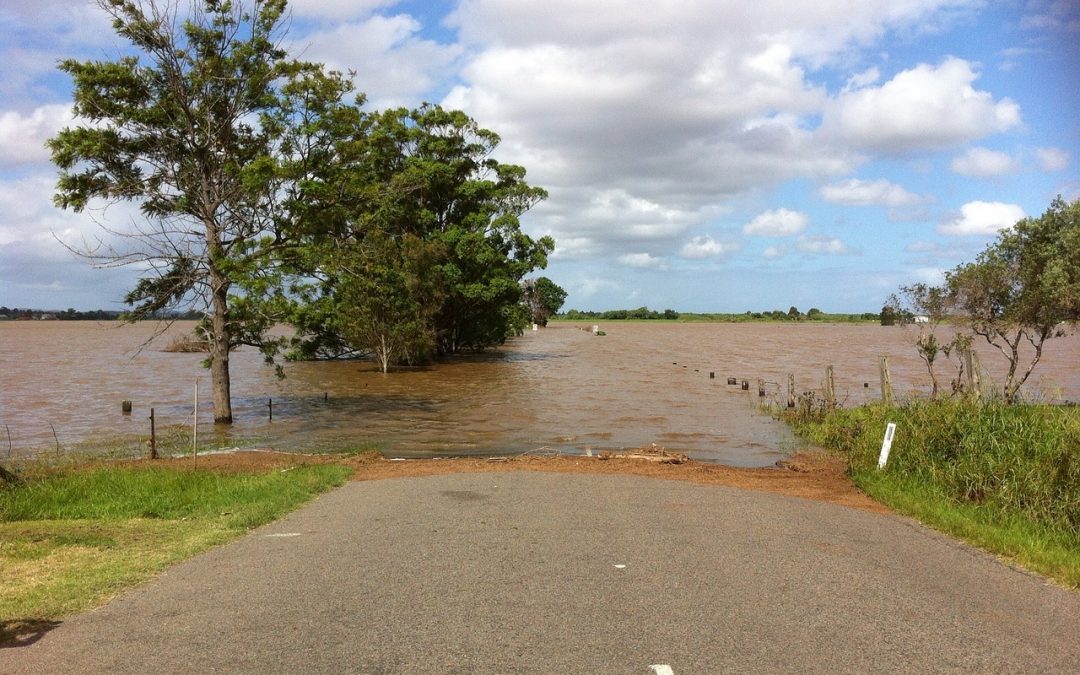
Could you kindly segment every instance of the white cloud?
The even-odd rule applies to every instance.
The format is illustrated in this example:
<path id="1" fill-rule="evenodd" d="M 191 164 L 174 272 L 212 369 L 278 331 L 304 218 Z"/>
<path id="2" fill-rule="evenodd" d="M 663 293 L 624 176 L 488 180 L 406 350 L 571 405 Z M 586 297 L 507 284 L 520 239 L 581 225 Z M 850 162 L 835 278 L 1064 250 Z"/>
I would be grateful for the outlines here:
<path id="1" fill-rule="evenodd" d="M 943 283 L 945 279 L 946 270 L 938 267 L 922 267 L 911 270 L 913 276 L 921 282 L 932 285 L 939 285 Z"/>
<path id="2" fill-rule="evenodd" d="M 998 202 L 972 201 L 963 205 L 958 216 L 951 220 L 938 226 L 937 230 L 940 234 L 948 236 L 966 236 L 970 235 L 991 236 L 997 234 L 1000 230 L 1008 228 L 1026 216 L 1024 212 L 1019 205 Z"/>
<path id="3" fill-rule="evenodd" d="M 823 125 L 830 135 L 844 139 L 860 147 L 888 153 L 905 153 L 913 151 L 942 149 L 1013 128 L 1021 123 L 1020 106 L 1006 97 L 995 102 L 992 93 L 977 90 L 972 86 L 978 76 L 970 62 L 956 58 L 948 58 L 937 66 L 922 64 L 899 73 L 879 87 L 866 87 L 844 92 L 827 108 Z"/>
<path id="4" fill-rule="evenodd" d="M 762 253 L 762 257 L 766 259 L 774 259 L 782 257 L 786 254 L 786 250 L 784 247 L 772 246 L 768 246 Z"/>
<path id="5" fill-rule="evenodd" d="M 694 237 L 683 246 L 680 253 L 681 256 L 688 259 L 701 259 L 711 257 L 724 257 L 740 249 L 740 246 L 734 242 L 720 242 L 707 235 Z"/>
<path id="6" fill-rule="evenodd" d="M 803 236 L 798 239 L 796 245 L 797 249 L 804 253 L 822 255 L 848 255 L 854 253 L 852 249 L 840 239 L 834 237 L 816 236 Z"/>
<path id="7" fill-rule="evenodd" d="M 28 111 L 46 101 L 56 101 L 67 94 L 56 95 L 55 81 L 58 60 L 69 58 L 102 58 L 102 51 L 111 55 L 118 40 L 110 24 L 110 17 L 93 2 L 62 0 L 5 0 L 0 7 L 0 34 L 5 38 L 0 44 L 0 98 L 5 108 Z"/>
<path id="8" fill-rule="evenodd" d="M 619 256 L 616 260 L 620 264 L 624 266 L 639 269 L 644 269 L 667 270 L 668 266 L 665 260 L 647 253 L 640 253 L 630 253 Z"/>
<path id="9" fill-rule="evenodd" d="M 864 88 L 879 81 L 881 76 L 880 70 L 876 67 L 872 67 L 860 73 L 857 73 L 849 78 L 843 89 L 844 92 Z"/>
<path id="10" fill-rule="evenodd" d="M 851 179 L 823 186 L 819 193 L 825 200 L 832 203 L 855 206 L 864 206 L 881 205 L 894 207 L 918 205 L 926 202 L 926 199 L 905 189 L 901 186 L 884 179 L 869 181 L 857 179 Z"/>
<path id="11" fill-rule="evenodd" d="M 1043 171 L 1052 172 L 1058 172 L 1066 170 L 1069 165 L 1069 153 L 1063 149 L 1057 148 L 1036 148 L 1035 152 L 1040 167 Z"/>
<path id="12" fill-rule="evenodd" d="M 441 101 L 448 107 L 463 109 L 504 139 L 497 156 L 529 167 L 529 180 L 550 190 L 551 200 L 528 215 L 527 226 L 563 238 L 588 239 L 575 246 L 613 257 L 634 249 L 640 236 L 649 236 L 649 251 L 676 253 L 684 246 L 686 233 L 707 223 L 718 208 L 750 192 L 769 189 L 791 178 L 823 180 L 850 173 L 869 158 L 862 145 L 851 145 L 849 134 L 822 134 L 818 129 L 822 113 L 834 106 L 814 67 L 847 57 L 894 29 L 916 28 L 969 0 L 868 0 L 858 3 L 792 3 L 785 0 L 766 0 L 750 12 L 734 0 L 661 3 L 644 12 L 631 0 L 521 2 L 463 0 L 446 20 L 467 46 L 458 82 Z M 630 207 L 628 217 L 612 221 L 610 209 L 596 208 L 599 197 L 618 192 L 627 200 L 655 204 L 666 216 L 641 223 Z M 879 80 L 881 71 L 863 67 L 850 77 L 851 96 Z"/>
<path id="13" fill-rule="evenodd" d="M 985 178 L 999 176 L 1017 171 L 1019 167 L 1019 162 L 1009 154 L 992 150 L 982 147 L 975 147 L 969 149 L 952 160 L 950 167 L 954 173 L 971 177 Z"/>
<path id="14" fill-rule="evenodd" d="M 743 227 L 743 233 L 749 236 L 772 237 L 784 237 L 796 235 L 803 231 L 809 222 L 808 216 L 804 213 L 781 208 L 776 210 L 772 210 L 761 213 Z"/>
<path id="15" fill-rule="evenodd" d="M 310 18 L 340 20 L 364 17 L 376 10 L 396 5 L 398 0 L 289 0 L 288 8 L 296 18 Z"/>
<path id="16" fill-rule="evenodd" d="M 15 111 L 0 112 L 0 166 L 8 167 L 49 161 L 50 154 L 44 143 L 72 120 L 70 105 L 45 105 L 34 110 L 28 115 L 23 115 Z"/>
<path id="17" fill-rule="evenodd" d="M 1023 17 L 1020 24 L 1022 28 L 1038 30 L 1042 32 L 1053 31 L 1064 31 L 1072 33 L 1080 33 L 1080 12 L 1074 2 L 1066 0 L 1030 0 L 1026 4 L 1026 9 L 1032 13 Z"/>
<path id="18" fill-rule="evenodd" d="M 460 46 L 440 44 L 417 36 L 423 26 L 414 18 L 404 13 L 393 16 L 376 15 L 362 21 L 343 23 L 306 35 L 292 47 L 291 51 L 302 55 L 304 59 L 317 61 L 342 72 L 355 71 L 358 88 L 368 95 L 371 107 L 379 109 L 404 105 L 413 105 L 442 79 L 448 76 L 462 50 Z"/>
<path id="19" fill-rule="evenodd" d="M 608 278 L 592 277 L 586 277 L 578 282 L 568 285 L 568 289 L 572 292 L 575 297 L 580 297 L 584 299 L 590 299 L 599 294 L 612 292 L 621 290 L 622 288 L 620 284 Z"/>

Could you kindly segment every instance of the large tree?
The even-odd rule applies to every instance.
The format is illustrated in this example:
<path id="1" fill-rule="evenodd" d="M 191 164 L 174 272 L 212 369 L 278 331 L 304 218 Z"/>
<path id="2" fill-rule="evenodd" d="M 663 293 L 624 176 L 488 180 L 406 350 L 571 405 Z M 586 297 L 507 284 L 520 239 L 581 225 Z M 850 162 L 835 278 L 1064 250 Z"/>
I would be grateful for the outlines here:
<path id="1" fill-rule="evenodd" d="M 298 260 L 297 274 L 307 281 L 295 287 L 302 300 L 293 317 L 301 338 L 296 354 L 302 357 L 380 352 L 389 326 L 386 317 L 396 316 L 395 361 L 422 359 L 429 343 L 439 354 L 481 349 L 501 343 L 529 320 L 522 308 L 520 283 L 526 274 L 543 266 L 555 243 L 547 236 L 535 241 L 521 230 L 519 217 L 547 194 L 527 184 L 523 167 L 498 162 L 491 155 L 499 141 L 497 134 L 481 128 L 464 113 L 427 105 L 414 110 L 401 109 L 324 119 L 333 129 L 335 159 L 310 179 L 295 212 L 307 239 L 304 256 Z M 364 293 L 393 293 L 384 300 L 365 299 Z M 328 261 L 348 261 L 345 268 L 329 266 Z"/>
<path id="2" fill-rule="evenodd" d="M 81 212 L 96 200 L 135 202 L 144 220 L 110 233 L 122 236 L 117 243 L 84 252 L 100 265 L 135 264 L 142 277 L 124 299 L 132 308 L 125 316 L 129 321 L 151 316 L 160 310 L 195 304 L 207 313 L 202 327 L 208 340 L 215 422 L 232 422 L 229 370 L 229 350 L 242 342 L 266 346 L 261 337 L 274 318 L 265 312 L 269 304 L 253 302 L 273 285 L 267 278 L 284 235 L 274 205 L 282 190 L 274 154 L 280 147 L 281 117 L 278 84 L 304 74 L 318 80 L 319 68 L 290 63 L 279 43 L 286 0 L 96 0 L 112 16 L 114 30 L 130 44 L 130 54 L 106 61 L 63 61 L 59 67 L 74 79 L 74 112 L 80 126 L 64 129 L 49 144 L 60 172 L 55 200 L 59 207 Z"/>

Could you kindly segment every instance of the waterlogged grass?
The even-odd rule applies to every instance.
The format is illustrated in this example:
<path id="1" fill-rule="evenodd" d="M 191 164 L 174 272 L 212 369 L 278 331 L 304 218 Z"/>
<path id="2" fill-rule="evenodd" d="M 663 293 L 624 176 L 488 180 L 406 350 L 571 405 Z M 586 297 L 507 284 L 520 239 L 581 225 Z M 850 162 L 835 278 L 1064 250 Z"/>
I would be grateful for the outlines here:
<path id="1" fill-rule="evenodd" d="M 1040 405 L 975 404 L 957 399 L 913 401 L 896 408 L 875 405 L 792 418 L 800 433 L 813 442 L 842 452 L 848 459 L 853 480 L 870 495 L 905 514 L 1073 587 L 1080 588 L 1080 408 Z M 897 428 L 887 468 L 878 472 L 876 465 L 887 422 L 896 422 Z"/>
<path id="2" fill-rule="evenodd" d="M 55 470 L 27 477 L 21 486 L 0 488 L 0 630 L 0 645 L 22 627 L 32 626 L 101 604 L 122 590 L 147 579 L 166 566 L 234 538 L 253 527 L 267 523 L 323 491 L 346 481 L 350 469 L 337 465 L 316 465 L 258 474 L 217 473 L 212 471 L 157 467 L 136 468 L 124 467 Z"/>

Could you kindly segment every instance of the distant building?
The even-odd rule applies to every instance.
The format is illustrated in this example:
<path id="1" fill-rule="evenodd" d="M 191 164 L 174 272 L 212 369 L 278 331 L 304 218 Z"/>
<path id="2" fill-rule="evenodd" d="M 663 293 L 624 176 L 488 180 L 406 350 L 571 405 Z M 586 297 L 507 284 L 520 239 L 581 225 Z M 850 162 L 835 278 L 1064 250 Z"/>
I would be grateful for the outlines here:
<path id="1" fill-rule="evenodd" d="M 928 316 L 921 315 L 917 315 L 913 317 L 913 323 L 929 323 L 930 320 Z"/>

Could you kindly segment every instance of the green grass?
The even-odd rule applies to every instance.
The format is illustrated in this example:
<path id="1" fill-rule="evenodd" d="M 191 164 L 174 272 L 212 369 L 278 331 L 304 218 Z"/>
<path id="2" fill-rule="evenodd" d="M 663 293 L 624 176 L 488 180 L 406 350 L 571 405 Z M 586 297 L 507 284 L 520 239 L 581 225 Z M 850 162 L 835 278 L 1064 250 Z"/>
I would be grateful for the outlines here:
<path id="1" fill-rule="evenodd" d="M 100 604 L 124 589 L 148 579 L 164 567 L 232 539 L 257 526 L 274 520 L 325 490 L 345 482 L 350 469 L 339 465 L 316 465 L 256 474 L 228 473 L 172 467 L 115 467 L 51 469 L 23 476 L 23 485 L 0 487 L 0 637 L 0 645 L 28 626 L 36 626 Z"/>
<path id="2" fill-rule="evenodd" d="M 881 405 L 789 416 L 801 434 L 813 442 L 841 453 L 847 458 L 854 483 L 872 496 L 902 513 L 1075 588 L 1080 588 L 1080 408 L 1042 405 L 975 404 L 953 398 L 936 401 L 916 400 L 891 409 Z M 896 422 L 897 429 L 887 467 L 879 472 L 876 464 L 887 422 Z"/>

